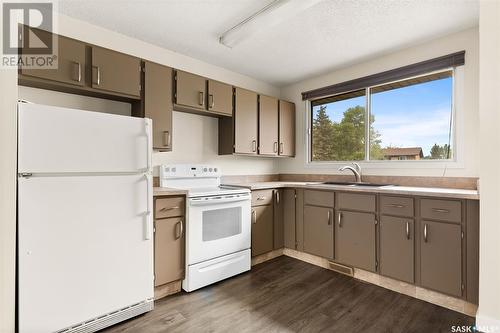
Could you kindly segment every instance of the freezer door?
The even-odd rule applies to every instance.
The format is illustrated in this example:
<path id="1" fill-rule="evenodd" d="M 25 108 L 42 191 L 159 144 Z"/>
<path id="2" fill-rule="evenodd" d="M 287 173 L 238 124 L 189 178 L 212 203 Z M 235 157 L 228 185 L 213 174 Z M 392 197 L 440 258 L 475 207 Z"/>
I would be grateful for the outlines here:
<path id="1" fill-rule="evenodd" d="M 18 103 L 19 120 L 18 145 L 18 169 L 20 173 L 49 173 L 132 172 L 142 171 L 149 169 L 151 153 L 150 120 L 109 114 L 34 104 Z"/>
<path id="2" fill-rule="evenodd" d="M 36 177 L 19 180 L 18 253 L 18 280 L 19 284 L 18 305 L 18 316 L 19 332 L 53 332 L 129 306 L 153 297 L 153 253 L 151 216 L 146 213 L 151 206 L 148 194 L 152 184 L 143 175 L 115 176 L 49 177 Z"/>

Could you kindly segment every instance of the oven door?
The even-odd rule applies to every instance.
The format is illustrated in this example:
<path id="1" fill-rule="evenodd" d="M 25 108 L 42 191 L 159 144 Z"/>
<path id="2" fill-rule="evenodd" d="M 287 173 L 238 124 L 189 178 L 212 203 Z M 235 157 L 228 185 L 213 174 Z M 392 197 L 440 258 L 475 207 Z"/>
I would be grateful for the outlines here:
<path id="1" fill-rule="evenodd" d="M 188 208 L 187 239 L 186 249 L 187 255 L 187 264 L 191 265 L 222 256 L 250 248 L 251 244 L 251 202 L 249 193 L 234 194 L 208 197 L 192 198 L 189 199 Z"/>

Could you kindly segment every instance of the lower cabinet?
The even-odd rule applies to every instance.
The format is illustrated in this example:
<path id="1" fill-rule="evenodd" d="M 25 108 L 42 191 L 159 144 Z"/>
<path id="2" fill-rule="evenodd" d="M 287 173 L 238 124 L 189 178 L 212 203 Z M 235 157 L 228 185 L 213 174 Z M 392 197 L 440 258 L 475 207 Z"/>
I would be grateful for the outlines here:
<path id="1" fill-rule="evenodd" d="M 251 236 L 252 256 L 256 256 L 273 250 L 274 241 L 273 232 L 274 227 L 273 224 L 273 204 L 268 204 L 270 205 L 265 205 L 252 207 L 252 219 Z"/>
<path id="2" fill-rule="evenodd" d="M 184 279 L 185 264 L 184 259 L 184 232 L 185 228 L 183 218 L 178 217 L 174 218 L 159 219 L 155 221 L 155 240 L 154 244 L 155 262 L 155 287 L 171 282 Z"/>
<path id="3" fill-rule="evenodd" d="M 333 214 L 333 208 L 315 206 L 305 205 L 304 207 L 303 246 L 305 252 L 326 258 L 333 259 L 334 241 Z"/>
<path id="4" fill-rule="evenodd" d="M 420 228 L 420 280 L 423 287 L 435 290 L 459 297 L 462 297 L 462 235 L 461 226 L 457 224 L 422 220 Z"/>
<path id="5" fill-rule="evenodd" d="M 379 236 L 380 242 L 380 253 L 379 257 L 380 263 L 380 273 L 385 276 L 411 283 L 415 282 L 414 273 L 414 223 L 413 219 L 387 216 L 382 216 L 380 220 Z"/>
<path id="6" fill-rule="evenodd" d="M 175 282 L 180 287 L 179 281 L 184 279 L 185 275 L 185 232 L 186 228 L 185 221 L 185 198 L 182 196 L 161 196 L 154 198 L 154 269 L 155 300 L 180 290 L 173 289 L 168 285 Z"/>
<path id="7" fill-rule="evenodd" d="M 284 189 L 277 189 L 273 191 L 274 203 L 274 242 L 273 249 L 279 249 L 284 247 L 284 201 L 283 203 L 284 197 Z"/>
<path id="8" fill-rule="evenodd" d="M 376 221 L 375 214 L 369 213 L 352 212 L 346 211 L 337 211 L 337 220 L 335 226 L 335 258 L 338 262 L 371 271 L 376 271 L 376 251 L 375 247 L 376 231 Z"/>

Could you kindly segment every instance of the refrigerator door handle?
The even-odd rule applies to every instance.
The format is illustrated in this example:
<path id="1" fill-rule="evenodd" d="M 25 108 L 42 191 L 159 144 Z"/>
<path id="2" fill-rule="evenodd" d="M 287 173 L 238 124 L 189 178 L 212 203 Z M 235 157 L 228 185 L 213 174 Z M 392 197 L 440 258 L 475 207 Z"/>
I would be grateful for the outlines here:
<path id="1" fill-rule="evenodd" d="M 152 152 L 151 123 L 149 119 L 145 119 L 145 127 L 147 143 L 147 155 L 146 153 L 147 161 L 147 168 L 146 172 L 151 172 L 152 168 Z"/>
<path id="2" fill-rule="evenodd" d="M 144 215 L 145 215 L 144 228 L 144 240 L 150 240 L 151 238 L 151 234 L 152 216 L 151 211 L 152 213 L 152 203 L 151 190 L 152 186 L 151 179 L 151 175 L 149 174 L 145 174 L 147 190 L 147 209 Z"/>

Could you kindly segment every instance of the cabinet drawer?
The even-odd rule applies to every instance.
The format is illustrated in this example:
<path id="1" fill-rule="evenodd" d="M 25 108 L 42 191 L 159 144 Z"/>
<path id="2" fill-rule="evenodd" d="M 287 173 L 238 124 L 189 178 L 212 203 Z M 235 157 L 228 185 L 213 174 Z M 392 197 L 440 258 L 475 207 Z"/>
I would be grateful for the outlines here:
<path id="1" fill-rule="evenodd" d="M 157 198 L 155 201 L 155 219 L 171 217 L 182 216 L 184 215 L 185 200 L 184 197 L 167 197 L 165 198 Z"/>
<path id="2" fill-rule="evenodd" d="M 252 191 L 252 201 L 251 205 L 254 206 L 267 205 L 272 204 L 273 200 L 273 191 L 274 190 L 270 189 L 268 190 L 264 190 Z"/>
<path id="3" fill-rule="evenodd" d="M 364 211 L 375 212 L 375 195 L 367 194 L 340 193 L 337 193 L 337 209 L 344 209 L 351 210 Z"/>
<path id="4" fill-rule="evenodd" d="M 426 199 L 421 199 L 421 207 L 420 209 L 422 218 L 429 219 L 460 223 L 461 221 L 461 202 L 459 201 L 446 200 Z"/>
<path id="5" fill-rule="evenodd" d="M 413 198 L 400 197 L 390 196 L 380 196 L 380 209 L 381 213 L 385 214 L 403 216 L 411 217 L 414 216 L 414 202 Z"/>
<path id="6" fill-rule="evenodd" d="M 307 205 L 313 205 L 320 206 L 333 207 L 334 203 L 334 192 L 321 191 L 313 190 L 305 190 L 304 193 L 304 203 Z"/>

